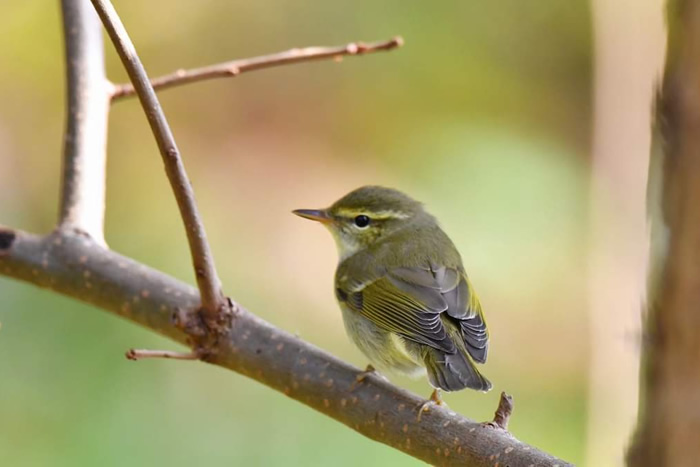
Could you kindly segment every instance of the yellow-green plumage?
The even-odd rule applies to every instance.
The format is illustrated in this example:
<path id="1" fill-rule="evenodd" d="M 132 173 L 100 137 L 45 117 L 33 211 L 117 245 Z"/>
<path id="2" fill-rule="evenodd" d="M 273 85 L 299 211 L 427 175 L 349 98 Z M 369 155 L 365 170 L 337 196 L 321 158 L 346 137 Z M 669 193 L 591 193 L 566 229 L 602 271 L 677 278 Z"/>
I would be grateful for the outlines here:
<path id="1" fill-rule="evenodd" d="M 478 372 L 474 362 L 485 363 L 488 349 L 488 333 L 479 301 L 464 271 L 460 255 L 451 241 L 421 204 L 398 191 L 382 187 L 370 186 L 354 190 L 325 210 L 297 210 L 296 214 L 323 222 L 333 234 L 339 249 L 340 259 L 335 278 L 336 296 L 340 304 L 346 329 L 353 341 L 374 365 L 411 375 L 420 374 L 425 367 L 430 382 L 434 387 L 448 391 L 470 388 L 485 391 L 491 388 L 491 383 Z"/>

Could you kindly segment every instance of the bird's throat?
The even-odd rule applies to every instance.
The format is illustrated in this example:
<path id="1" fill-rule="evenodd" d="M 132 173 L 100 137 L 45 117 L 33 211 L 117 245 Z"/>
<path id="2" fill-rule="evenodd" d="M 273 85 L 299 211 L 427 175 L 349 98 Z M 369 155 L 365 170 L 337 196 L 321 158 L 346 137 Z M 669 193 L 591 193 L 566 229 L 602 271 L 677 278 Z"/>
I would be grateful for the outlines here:
<path id="1" fill-rule="evenodd" d="M 335 241 L 339 256 L 339 263 L 358 252 L 363 246 L 353 238 L 351 236 L 345 235 L 341 232 L 335 229 L 330 228 L 330 230 Z"/>

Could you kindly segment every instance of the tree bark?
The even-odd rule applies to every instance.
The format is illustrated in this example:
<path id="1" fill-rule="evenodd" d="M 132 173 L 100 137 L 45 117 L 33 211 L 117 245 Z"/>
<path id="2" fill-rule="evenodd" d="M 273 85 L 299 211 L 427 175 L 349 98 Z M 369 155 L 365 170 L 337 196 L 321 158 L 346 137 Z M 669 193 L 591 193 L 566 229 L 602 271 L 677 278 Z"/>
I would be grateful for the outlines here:
<path id="1" fill-rule="evenodd" d="M 642 396 L 637 432 L 628 456 L 629 464 L 635 466 L 696 466 L 700 458 L 700 1 L 675 1 L 668 5 L 668 48 L 663 82 L 657 104 L 657 111 L 649 174 L 648 205 L 651 221 L 652 247 L 643 353 Z"/>
<path id="2" fill-rule="evenodd" d="M 63 155 L 63 171 L 60 201 L 60 224 L 65 228 L 72 228 L 89 235 L 97 241 L 104 243 L 103 225 L 104 221 L 107 123 L 110 100 L 110 85 L 105 75 L 102 30 L 99 19 L 90 4 L 84 1 L 62 0 L 61 5 L 64 28 L 67 103 Z"/>

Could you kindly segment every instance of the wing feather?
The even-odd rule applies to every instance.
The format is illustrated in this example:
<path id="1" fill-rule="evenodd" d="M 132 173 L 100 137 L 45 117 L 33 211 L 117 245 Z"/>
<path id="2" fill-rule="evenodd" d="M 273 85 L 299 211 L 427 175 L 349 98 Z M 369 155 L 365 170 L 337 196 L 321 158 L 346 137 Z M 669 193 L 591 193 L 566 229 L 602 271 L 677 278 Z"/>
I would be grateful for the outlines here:
<path id="1" fill-rule="evenodd" d="M 473 292 L 473 288 L 466 275 L 461 275 L 459 285 L 444 295 L 448 305 L 447 314 L 456 320 L 459 325 L 464 342 L 471 357 L 476 361 L 483 364 L 486 360 L 488 352 L 488 332 L 479 300 Z"/>
<path id="2" fill-rule="evenodd" d="M 468 352 L 475 361 L 483 363 L 486 359 L 488 347 L 488 333 L 479 302 L 472 290 L 471 285 L 465 275 L 458 269 L 432 265 L 430 267 L 394 268 L 372 282 L 359 285 L 355 283 L 355 289 L 348 293 L 344 292 L 348 297 L 346 304 L 379 326 L 413 341 L 450 354 L 456 352 L 455 342 L 446 327 L 450 326 L 457 329 L 461 336 Z"/>

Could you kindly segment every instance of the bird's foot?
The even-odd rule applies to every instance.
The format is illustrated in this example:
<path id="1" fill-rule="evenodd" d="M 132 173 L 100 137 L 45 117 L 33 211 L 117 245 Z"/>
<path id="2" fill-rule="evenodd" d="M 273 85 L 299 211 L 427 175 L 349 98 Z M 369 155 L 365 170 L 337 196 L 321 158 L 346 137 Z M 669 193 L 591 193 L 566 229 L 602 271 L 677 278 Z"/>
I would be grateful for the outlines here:
<path id="1" fill-rule="evenodd" d="M 447 405 L 442 399 L 440 394 L 440 390 L 436 388 L 432 393 L 429 399 L 420 405 L 418 409 L 417 421 L 420 422 L 423 412 L 429 411 L 429 406 L 434 405 L 446 407 Z"/>
<path id="2" fill-rule="evenodd" d="M 365 370 L 359 373 L 356 378 L 355 383 L 354 381 L 349 390 L 351 392 L 355 390 L 367 377 L 372 376 L 381 376 L 374 367 L 370 364 L 368 364 Z"/>

